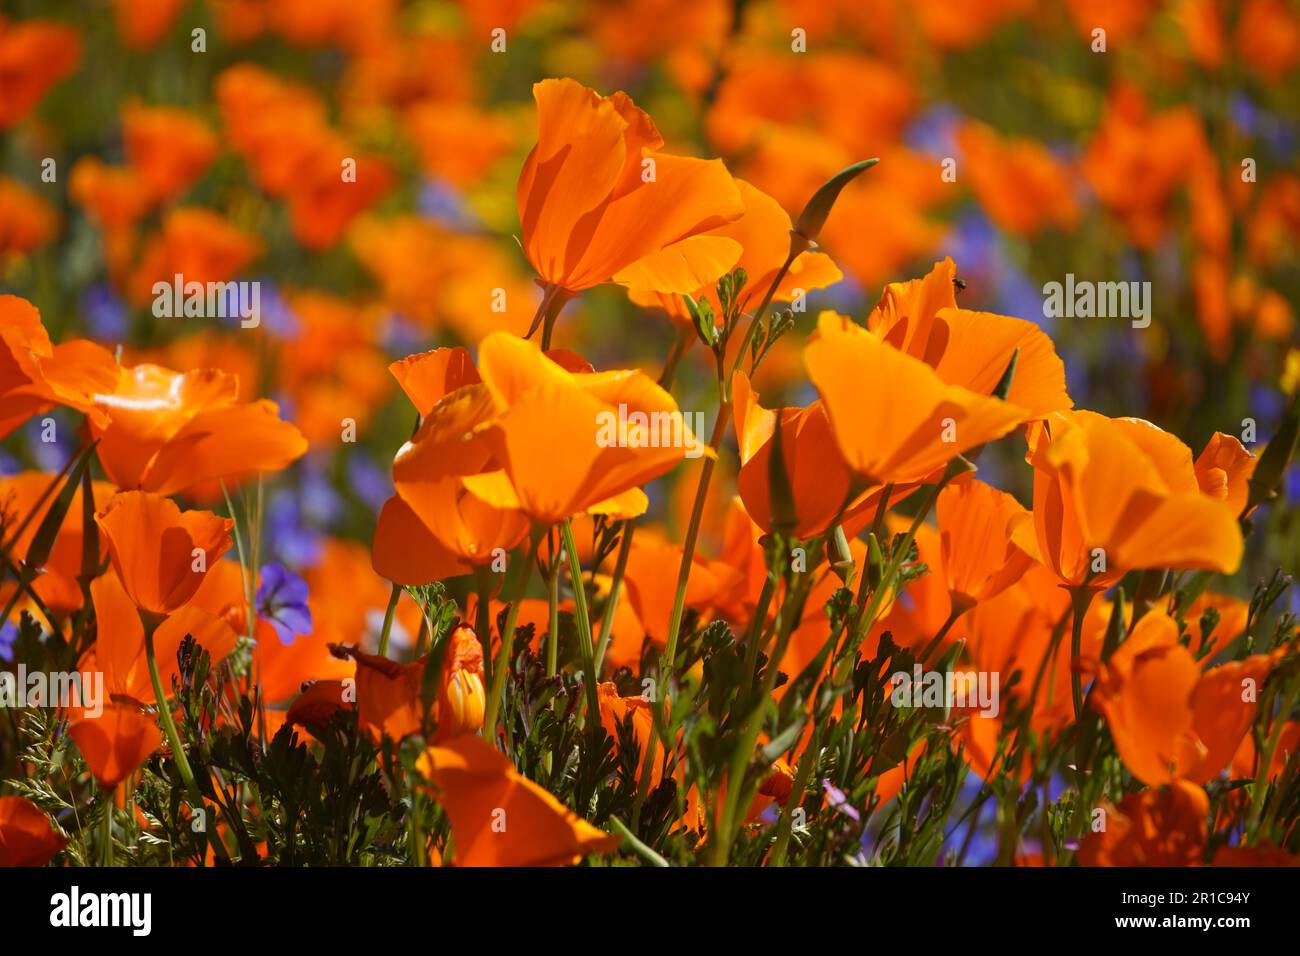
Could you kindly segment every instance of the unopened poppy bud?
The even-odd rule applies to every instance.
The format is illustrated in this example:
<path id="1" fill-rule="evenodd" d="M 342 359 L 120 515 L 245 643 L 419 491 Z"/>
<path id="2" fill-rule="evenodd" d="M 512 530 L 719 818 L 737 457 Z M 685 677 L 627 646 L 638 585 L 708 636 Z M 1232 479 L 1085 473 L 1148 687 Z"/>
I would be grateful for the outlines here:
<path id="1" fill-rule="evenodd" d="M 868 549 L 866 571 L 868 585 L 873 593 L 879 587 L 883 578 L 884 561 L 880 546 L 874 532 L 870 533 L 867 541 Z"/>
<path id="2" fill-rule="evenodd" d="M 1293 454 L 1300 431 L 1300 398 L 1296 399 L 1281 423 L 1276 433 L 1268 443 L 1248 481 L 1249 495 L 1244 514 L 1248 514 L 1258 505 L 1270 499 L 1281 479 Z"/>
<path id="3" fill-rule="evenodd" d="M 879 158 L 871 158 L 851 165 L 837 173 L 824 183 L 808 202 L 795 225 L 792 235 L 792 249 L 796 249 L 802 240 L 803 248 L 796 251 L 801 251 L 817 240 L 826 220 L 843 188 L 865 170 L 878 163 Z"/>
<path id="4" fill-rule="evenodd" d="M 783 760 L 777 760 L 759 789 L 760 794 L 771 798 L 782 805 L 788 800 L 793 789 L 794 775 L 790 765 Z"/>
<path id="5" fill-rule="evenodd" d="M 847 587 L 854 568 L 854 563 L 845 532 L 841 525 L 836 525 L 833 533 L 827 542 L 827 559 L 833 572 L 838 576 Z"/>
<path id="6" fill-rule="evenodd" d="M 463 625 L 455 629 L 449 640 L 442 687 L 438 698 L 436 742 L 467 734 L 477 733 L 483 726 L 486 704 L 486 693 L 483 681 L 483 657 L 481 644 L 471 627 Z"/>
<path id="7" fill-rule="evenodd" d="M 776 425 L 773 430 L 768 463 L 768 476 L 771 522 L 773 532 L 789 533 L 797 524 L 794 496 L 787 469 L 783 448 L 783 424 L 784 408 L 779 408 L 776 415 Z"/>

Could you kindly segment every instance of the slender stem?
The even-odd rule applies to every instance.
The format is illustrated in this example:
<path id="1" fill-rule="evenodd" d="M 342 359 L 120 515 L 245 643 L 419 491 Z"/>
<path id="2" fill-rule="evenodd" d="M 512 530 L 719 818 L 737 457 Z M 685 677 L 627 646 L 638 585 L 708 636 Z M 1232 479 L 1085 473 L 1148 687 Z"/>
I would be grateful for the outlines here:
<path id="1" fill-rule="evenodd" d="M 549 678 L 558 672 L 558 647 L 559 641 L 558 612 L 560 581 L 562 570 L 559 560 L 552 556 L 547 580 L 548 600 L 548 625 L 546 655 L 546 673 Z M 581 580 L 574 584 L 575 591 L 581 588 Z"/>
<path id="2" fill-rule="evenodd" d="M 485 683 L 490 682 L 491 676 L 491 616 L 490 612 L 491 572 L 487 565 L 475 566 L 476 605 L 475 618 L 475 629 L 483 652 L 484 675 Z"/>
<path id="3" fill-rule="evenodd" d="M 1071 690 L 1075 722 L 1078 723 L 1083 713 L 1083 700 L 1081 675 L 1075 664 L 1081 655 L 1083 624 L 1089 607 L 1093 598 L 1093 590 L 1085 585 L 1071 589 L 1072 601 L 1071 670 Z"/>
<path id="4" fill-rule="evenodd" d="M 144 630 L 147 665 L 157 705 L 160 722 L 182 779 L 195 809 L 203 807 L 203 799 L 185 754 L 184 748 L 167 703 L 167 695 L 162 683 L 156 657 L 154 642 L 155 631 L 163 619 L 141 612 L 141 618 Z"/>
<path id="5" fill-rule="evenodd" d="M 602 616 L 599 640 L 595 656 L 595 670 L 599 674 L 609 645 L 612 639 L 613 625 L 628 562 L 636 525 L 635 519 L 629 519 L 623 522 L 622 538 L 614 570 L 609 594 Z"/>
<path id="6" fill-rule="evenodd" d="M 570 519 L 566 518 L 560 525 L 562 544 L 568 561 L 570 578 L 574 586 L 576 621 L 584 671 L 589 725 L 595 727 L 599 722 L 599 701 L 594 662 L 594 653 L 588 607 L 582 580 L 581 567 Z"/>
<path id="7" fill-rule="evenodd" d="M 491 738 L 495 738 L 497 719 L 501 706 L 506 673 L 509 669 L 510 654 L 513 643 L 520 607 L 532 575 L 532 568 L 540 537 L 534 534 L 524 560 L 524 564 L 514 596 L 509 608 L 497 657 L 492 667 L 485 710 L 484 731 Z M 485 669 L 488 663 L 485 657 Z"/>
<path id="8" fill-rule="evenodd" d="M 102 793 L 102 797 L 104 806 L 102 835 L 103 841 L 102 851 L 103 855 L 103 866 L 112 868 L 113 864 L 114 851 L 112 833 L 113 789 L 105 788 Z"/>
<path id="9" fill-rule="evenodd" d="M 386 658 L 389 648 L 390 638 L 396 610 L 402 591 L 402 587 L 394 582 L 391 592 L 378 642 L 378 655 Z"/>
<path id="10" fill-rule="evenodd" d="M 628 846 L 652 866 L 666 868 L 670 866 L 667 860 L 635 836 L 631 830 L 616 817 L 610 817 L 610 825 L 623 839 Z"/>
<path id="11" fill-rule="evenodd" d="M 1266 741 L 1263 752 L 1258 755 L 1259 764 L 1252 788 L 1250 804 L 1246 828 L 1246 845 L 1253 845 L 1258 832 L 1273 758 L 1290 715 L 1300 697 L 1300 678 L 1293 682 L 1291 689 L 1284 700 L 1271 733 Z"/>

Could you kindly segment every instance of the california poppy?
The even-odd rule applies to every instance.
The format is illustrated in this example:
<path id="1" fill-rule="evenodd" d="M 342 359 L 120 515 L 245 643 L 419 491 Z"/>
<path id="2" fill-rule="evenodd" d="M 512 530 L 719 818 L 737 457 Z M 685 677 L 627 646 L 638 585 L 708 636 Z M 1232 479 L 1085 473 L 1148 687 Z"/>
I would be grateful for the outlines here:
<path id="1" fill-rule="evenodd" d="M 218 153 L 218 142 L 214 133 L 194 113 L 176 108 L 132 104 L 123 109 L 123 140 L 128 163 L 140 172 L 141 178 L 155 200 L 166 201 L 180 196 L 199 179 Z"/>
<path id="2" fill-rule="evenodd" d="M 47 814 L 25 797 L 3 796 L 0 800 L 0 867 L 43 867 L 66 846 L 68 839 L 54 829 Z"/>
<path id="3" fill-rule="evenodd" d="M 110 478 L 122 488 L 172 494 L 221 477 L 229 481 L 254 473 L 280 470 L 306 452 L 307 443 L 295 426 L 280 419 L 277 404 L 264 400 L 244 404 L 238 403 L 239 383 L 235 376 L 216 369 L 197 369 L 183 374 L 148 364 L 122 369 L 116 385 L 96 395 L 96 405 L 111 421 L 106 425 L 92 425 L 101 462 Z"/>
<path id="4" fill-rule="evenodd" d="M 1011 496 L 977 480 L 968 479 L 955 481 L 946 487 L 936 502 L 937 521 L 940 532 L 943 575 L 955 607 L 968 608 L 999 593 L 1021 577 L 1033 562 L 1033 558 L 1015 543 L 1014 530 L 1032 523 L 1031 514 Z"/>
<path id="5" fill-rule="evenodd" d="M 1179 777 L 1203 784 L 1213 778 L 1229 763 L 1254 720 L 1258 693 L 1274 662 L 1270 655 L 1257 655 L 1203 670 L 1190 651 L 1180 642 L 1176 623 L 1163 612 L 1152 610 L 1142 617 L 1129 636 L 1103 665 L 1086 661 L 1084 666 L 1098 674 L 1091 701 L 1105 717 L 1121 757 L 1134 776 L 1155 786 Z"/>
<path id="6" fill-rule="evenodd" d="M 924 278 L 887 284 L 878 303 L 867 318 L 867 327 L 890 344 L 933 367 L 943 381 L 985 395 L 991 394 L 1007 370 L 1012 356 L 1016 355 L 1015 370 L 1006 399 L 1029 412 L 1033 418 L 1070 408 L 1074 404 L 1066 392 L 1064 367 L 1050 339 L 1036 324 L 1023 319 L 958 308 L 955 296 L 957 269 L 950 257 L 936 264 Z"/>
<path id="7" fill-rule="evenodd" d="M 518 772 L 508 759 L 483 739 L 465 734 L 428 749 L 418 762 L 419 769 L 432 782 L 435 798 L 442 804 L 450 820 L 455 843 L 454 862 L 460 866 L 551 866 L 577 863 L 585 854 L 611 852 L 621 844 L 621 838 L 603 833 L 560 803 L 555 797 Z"/>
<path id="8" fill-rule="evenodd" d="M 33 110 L 50 88 L 75 71 L 81 58 L 82 41 L 79 33 L 70 27 L 53 21 L 36 19 L 15 22 L 0 18 L 0 129 L 11 127 Z"/>
<path id="9" fill-rule="evenodd" d="M 165 616 L 184 606 L 194 595 L 211 565 L 231 546 L 230 533 L 234 526 L 234 520 L 198 510 L 183 512 L 169 499 L 155 494 L 134 491 L 117 494 L 97 516 L 96 520 L 107 541 L 111 562 L 127 594 L 140 610 Z"/>
<path id="10" fill-rule="evenodd" d="M 745 210 L 739 191 L 722 163 L 662 153 L 663 140 L 651 119 L 622 92 L 604 98 L 572 79 L 547 79 L 533 86 L 538 109 L 538 141 L 524 163 L 516 190 L 523 245 L 530 262 L 544 282 L 573 294 L 607 281 L 645 257 L 674 245 L 684 260 L 692 261 L 701 254 L 713 259 L 718 242 L 684 242 L 740 217 Z M 693 292 L 702 284 L 697 277 L 711 269 L 681 269 L 673 282 L 660 275 L 639 275 L 659 292 Z"/>
<path id="11" fill-rule="evenodd" d="M 143 765 L 161 745 L 163 737 L 154 717 L 143 713 L 130 704 L 108 703 L 99 717 L 84 716 L 70 722 L 68 732 L 81 751 L 92 774 L 101 788 L 111 791 Z"/>
<path id="12" fill-rule="evenodd" d="M 1004 139 L 983 123 L 969 121 L 958 127 L 956 138 L 963 155 L 963 171 L 981 205 L 992 220 L 1004 229 L 1022 235 L 1031 236 L 1048 226 L 1070 229 L 1078 219 L 1079 211 L 1070 170 L 1044 146 L 1030 139 Z"/>
<path id="13" fill-rule="evenodd" d="M 96 406 L 96 394 L 112 389 L 118 371 L 111 354 L 96 344 L 81 339 L 53 346 L 34 305 L 16 296 L 4 295 L 0 297 L 0 438 L 4 438 L 30 418 L 60 404 L 86 413 L 92 422 L 102 427 L 107 421 L 107 414 Z"/>
<path id="14" fill-rule="evenodd" d="M 15 181 L 0 175 L 0 264 L 11 257 L 24 255 L 47 244 L 54 237 L 58 224 L 58 218 L 54 210 L 46 200 Z"/>
<path id="15" fill-rule="evenodd" d="M 634 370 L 582 374 L 571 372 L 532 344 L 503 332 L 490 335 L 479 347 L 479 374 L 500 409 L 485 437 L 501 467 L 498 471 L 469 475 L 463 479 L 470 492 L 499 509 L 519 509 L 541 524 L 552 524 L 592 507 L 617 506 L 617 498 L 668 471 L 684 458 L 687 446 L 701 441 L 687 427 L 671 396 L 642 373 Z"/>
<path id="16" fill-rule="evenodd" d="M 1175 437 L 1140 419 L 1111 419 L 1088 411 L 1054 414 L 1031 433 L 1030 460 L 1035 470 L 1033 515 L 1037 544 L 1025 530 L 1018 542 L 1055 570 L 1065 584 L 1102 587 L 1121 578 L 1128 570 L 1151 568 L 1206 569 L 1232 573 L 1241 561 L 1243 538 L 1230 506 L 1201 492 L 1188 449 Z"/>
<path id="17" fill-rule="evenodd" d="M 1202 864 L 1208 837 L 1209 798 L 1202 787 L 1179 779 L 1166 787 L 1153 787 L 1124 797 L 1117 806 L 1102 808 L 1106 814 L 1106 827 L 1087 834 L 1078 849 L 1078 861 L 1085 866 L 1193 866 Z"/>
<path id="18" fill-rule="evenodd" d="M 957 455 L 1007 433 L 1030 414 L 1011 403 L 947 383 L 929 366 L 841 316 L 823 312 L 816 333 L 804 348 L 804 363 L 823 403 L 840 451 L 849 467 L 868 485 L 922 481 Z"/>

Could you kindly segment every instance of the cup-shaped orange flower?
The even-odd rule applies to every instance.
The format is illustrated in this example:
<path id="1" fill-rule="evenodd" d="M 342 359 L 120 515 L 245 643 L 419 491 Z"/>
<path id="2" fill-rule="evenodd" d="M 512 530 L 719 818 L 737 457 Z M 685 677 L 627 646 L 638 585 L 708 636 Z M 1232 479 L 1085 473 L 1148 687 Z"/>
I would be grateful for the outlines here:
<path id="1" fill-rule="evenodd" d="M 0 17 L 0 82 L 6 94 L 0 104 L 0 129 L 5 129 L 17 123 L 36 107 L 49 89 L 75 71 L 81 59 L 82 43 L 80 34 L 71 27 L 52 20 L 32 19 L 16 22 Z"/>
<path id="2" fill-rule="evenodd" d="M 793 511 L 784 520 L 794 519 L 793 535 L 802 539 L 823 532 L 837 516 L 849 535 L 853 535 L 870 516 L 879 487 L 865 491 L 854 490 L 855 478 L 841 455 L 823 401 L 816 401 L 803 408 L 783 408 L 779 414 L 763 407 L 743 370 L 733 377 L 735 420 L 741 467 L 737 477 L 737 490 L 752 521 L 769 534 L 773 529 L 773 512 L 771 472 L 775 430 L 781 428 L 780 443 L 790 501 L 782 505 Z"/>
<path id="3" fill-rule="evenodd" d="M 1208 837 L 1209 798 L 1203 788 L 1181 779 L 1164 788 L 1152 788 L 1126 796 L 1117 806 L 1107 808 L 1106 828 L 1088 834 L 1079 846 L 1078 859 L 1082 866 L 1193 866 L 1202 864 Z"/>
<path id="4" fill-rule="evenodd" d="M 746 181 L 735 180 L 745 207 L 744 214 L 737 220 L 662 250 L 621 271 L 615 279 L 629 288 L 629 296 L 638 304 L 662 306 L 677 322 L 690 323 L 690 316 L 681 296 L 653 291 L 665 287 L 679 288 L 696 281 L 698 286 L 689 292 L 695 300 L 708 300 L 719 319 L 723 315 L 714 284 L 717 278 L 735 268 L 743 269 L 747 280 L 735 301 L 742 312 L 757 306 L 789 256 L 792 221 L 777 201 Z M 796 256 L 773 294 L 772 302 L 789 302 L 800 294 L 835 284 L 843 275 L 827 254 L 817 251 L 805 251 Z M 679 273 L 687 269 L 699 270 L 693 277 Z M 716 252 L 716 259 L 708 259 L 708 251 Z"/>
<path id="5" fill-rule="evenodd" d="M 385 657 L 368 654 L 348 645 L 332 645 L 331 650 L 340 657 L 350 657 L 356 661 L 356 699 L 359 725 L 377 742 L 386 737 L 398 741 L 424 731 L 426 714 L 422 694 L 425 672 L 429 659 L 427 655 L 405 665 Z M 472 629 L 463 625 L 456 628 L 449 637 L 439 681 L 438 696 L 427 713 L 438 725 L 432 739 L 436 743 L 482 729 L 486 704 L 486 693 L 483 682 L 483 656 L 480 642 Z"/>
<path id="6" fill-rule="evenodd" d="M 1025 533 L 1018 542 L 1054 570 L 1065 584 L 1103 588 L 1131 570 L 1153 568 L 1200 569 L 1232 573 L 1239 565 L 1243 550 L 1242 535 L 1230 506 L 1201 492 L 1188 449 L 1175 437 L 1140 419 L 1111 419 L 1090 411 L 1053 414 L 1032 430 L 1030 460 L 1034 467 L 1034 523 L 1037 545 Z"/>
<path id="7" fill-rule="evenodd" d="M 1257 463 L 1256 456 L 1247 451 L 1236 437 L 1216 431 L 1194 463 L 1194 469 L 1199 486 L 1203 492 L 1211 497 L 1225 502 L 1235 515 L 1241 516 L 1249 499 L 1249 482 Z"/>
<path id="8" fill-rule="evenodd" d="M 579 373 L 571 371 L 530 343 L 508 333 L 493 333 L 480 346 L 479 373 L 500 410 L 485 435 L 501 469 L 464 477 L 466 488 L 496 508 L 520 510 L 539 523 L 548 525 L 593 508 L 624 509 L 617 499 L 670 470 L 692 451 L 703 453 L 702 441 L 691 432 L 672 397 L 639 370 Z"/>
<path id="9" fill-rule="evenodd" d="M 112 699 L 130 701 L 142 706 L 157 704 L 148 668 L 144 627 L 137 608 L 116 574 L 108 573 L 95 579 L 90 587 L 97 628 L 95 643 L 80 660 L 82 672 L 103 672 L 105 693 Z M 208 653 L 214 665 L 235 650 L 237 634 L 227 622 L 193 603 L 188 603 L 159 623 L 153 638 L 162 685 L 168 690 L 179 672 L 177 652 L 184 638 L 189 635 Z M 80 716 L 80 709 L 73 709 L 73 716 Z"/>
<path id="10" fill-rule="evenodd" d="M 233 481 L 258 472 L 279 471 L 306 452 L 307 441 L 295 426 L 280 419 L 277 405 L 269 400 L 239 403 L 239 377 L 216 369 L 198 369 L 180 374 L 156 365 L 145 364 L 123 369 L 114 387 L 95 397 L 98 405 L 112 420 L 103 428 L 92 423 L 92 431 L 100 440 L 98 452 L 106 473 L 119 487 L 170 495 L 216 479 Z"/>
<path id="11" fill-rule="evenodd" d="M 105 706 L 102 714 L 97 717 L 84 717 L 71 721 L 68 732 L 81 751 L 91 772 L 99 786 L 105 790 L 112 790 L 142 766 L 160 747 L 163 737 L 154 717 L 143 713 L 130 704 L 113 702 Z"/>
<path id="12" fill-rule="evenodd" d="M 1074 405 L 1066 391 L 1064 367 L 1050 339 L 1035 323 L 1017 318 L 958 308 L 955 295 L 956 266 L 950 257 L 936 264 L 924 278 L 887 284 L 878 303 L 868 317 L 866 327 L 892 345 L 933 367 L 943 381 L 987 396 L 996 388 L 1017 348 L 1019 353 L 1007 401 L 1026 410 L 1033 419 Z"/>
<path id="13" fill-rule="evenodd" d="M 1031 417 L 1029 412 L 1009 402 L 945 382 L 933 368 L 835 313 L 822 313 L 817 330 L 804 349 L 804 365 L 824 404 L 835 439 L 847 465 L 868 485 L 922 481 L 960 453 L 1002 436 Z"/>
<path id="14" fill-rule="evenodd" d="M 615 743 L 616 750 L 619 737 L 619 727 L 629 720 L 633 736 L 639 749 L 640 759 L 639 767 L 644 765 L 645 751 L 652 741 L 653 718 L 650 702 L 641 696 L 620 696 L 616 684 L 605 682 L 599 685 L 598 690 L 601 725 Z M 654 736 L 655 752 L 651 762 L 652 772 L 651 786 L 657 786 L 661 780 L 663 769 L 662 746 Z"/>
<path id="15" fill-rule="evenodd" d="M 57 405 L 63 405 L 86 413 L 101 425 L 107 422 L 107 416 L 95 403 L 96 393 L 112 389 L 117 377 L 117 365 L 110 353 L 89 341 L 77 340 L 57 346 L 53 345 L 34 306 L 18 296 L 4 295 L 0 297 L 0 438 L 4 438 L 30 418 Z"/>
<path id="16" fill-rule="evenodd" d="M 1085 667 L 1097 673 L 1097 682 L 1090 699 L 1106 719 L 1122 760 L 1135 776 L 1149 784 L 1158 785 L 1179 778 L 1205 783 L 1229 764 L 1254 720 L 1258 692 L 1274 663 L 1272 655 L 1256 655 L 1203 671 L 1190 650 L 1180 642 L 1177 624 L 1161 611 L 1150 611 L 1138 623 L 1131 634 L 1103 665 L 1085 660 Z"/>
<path id="17" fill-rule="evenodd" d="M 658 292 L 693 292 L 702 284 L 698 277 L 714 268 L 720 245 L 725 247 L 734 263 L 736 248 L 729 239 L 683 243 L 743 215 L 744 204 L 733 179 L 719 160 L 709 161 L 657 152 L 664 143 L 652 120 L 622 92 L 604 98 L 572 79 L 547 79 L 533 86 L 538 110 L 538 140 L 525 162 L 516 188 L 524 251 L 544 283 L 575 293 L 607 281 L 640 260 L 676 243 L 681 257 L 704 257 L 704 264 L 694 268 L 684 262 L 671 273 L 678 281 L 664 284 L 665 275 L 643 276 Z"/>
<path id="18" fill-rule="evenodd" d="M 479 737 L 466 735 L 428 749 L 416 765 L 434 786 L 434 795 L 449 817 L 455 842 L 454 863 L 461 866 L 552 866 L 573 864 L 589 853 L 613 852 L 621 842 L 619 837 L 605 834 L 560 803 L 554 796 L 518 772 L 509 759 Z"/>
<path id="19" fill-rule="evenodd" d="M 184 513 L 169 498 L 142 492 L 123 492 L 111 499 L 103 511 L 96 515 L 96 520 L 107 541 L 111 562 L 127 594 L 139 610 L 156 615 L 168 615 L 187 604 L 202 583 L 208 569 L 230 546 L 234 520 L 196 509 Z"/>
<path id="20" fill-rule="evenodd" d="M 28 799 L 15 796 L 0 797 L 0 867 L 40 867 L 46 864 L 67 845 L 67 838 L 55 831 L 47 814 Z"/>
<path id="21" fill-rule="evenodd" d="M 465 478 L 500 468 L 488 435 L 499 408 L 486 384 L 469 384 L 442 398 L 430 409 L 415 436 L 399 450 L 392 469 L 397 496 L 384 506 L 376 530 L 374 557 L 376 571 L 393 581 L 416 583 L 469 572 L 473 566 L 488 563 L 496 549 L 511 550 L 528 533 L 529 519 L 518 509 L 498 507 L 471 494 L 466 487 Z"/>
<path id="22" fill-rule="evenodd" d="M 1024 575 L 1035 560 L 1014 541 L 1016 529 L 1031 526 L 1033 517 L 1014 497 L 975 479 L 962 479 L 947 486 L 936 501 L 936 513 L 940 536 L 943 575 L 955 608 L 968 608 L 1001 592 Z"/>

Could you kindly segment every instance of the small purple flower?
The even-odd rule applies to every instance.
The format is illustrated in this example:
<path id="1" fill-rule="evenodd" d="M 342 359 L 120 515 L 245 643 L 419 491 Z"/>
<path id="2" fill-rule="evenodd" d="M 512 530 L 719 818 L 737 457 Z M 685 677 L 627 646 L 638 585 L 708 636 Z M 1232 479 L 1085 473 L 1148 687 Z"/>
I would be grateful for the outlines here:
<path id="1" fill-rule="evenodd" d="M 309 591 L 306 582 L 282 565 L 271 563 L 262 568 L 261 583 L 255 596 L 259 613 L 273 625 L 281 644 L 291 645 L 299 634 L 311 634 L 313 623 L 310 609 L 307 603 Z"/>
<path id="2" fill-rule="evenodd" d="M 823 786 L 827 794 L 830 805 L 848 816 L 855 821 L 860 821 L 860 815 L 857 809 L 849 804 L 844 793 L 833 785 L 829 779 L 823 779 Z"/>
<path id="3" fill-rule="evenodd" d="M 10 662 L 14 655 L 14 647 L 18 634 L 17 626 L 7 620 L 0 629 L 0 661 Z"/>

